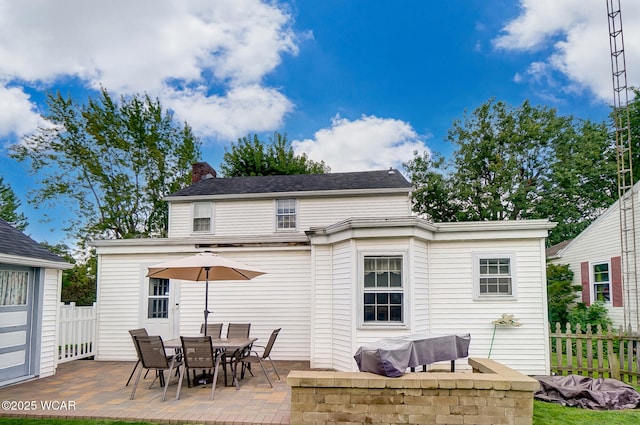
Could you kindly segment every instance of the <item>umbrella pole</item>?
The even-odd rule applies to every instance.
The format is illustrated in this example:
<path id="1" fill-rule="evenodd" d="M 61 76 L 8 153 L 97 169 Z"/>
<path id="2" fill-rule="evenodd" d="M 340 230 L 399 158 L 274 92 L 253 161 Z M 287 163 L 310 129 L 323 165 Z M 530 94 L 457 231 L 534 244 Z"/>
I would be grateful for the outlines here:
<path id="1" fill-rule="evenodd" d="M 205 292 L 205 300 L 204 321 L 204 336 L 207 336 L 207 327 L 209 311 L 208 308 L 208 286 L 209 272 L 210 268 L 206 266 L 205 271 L 206 275 Z"/>

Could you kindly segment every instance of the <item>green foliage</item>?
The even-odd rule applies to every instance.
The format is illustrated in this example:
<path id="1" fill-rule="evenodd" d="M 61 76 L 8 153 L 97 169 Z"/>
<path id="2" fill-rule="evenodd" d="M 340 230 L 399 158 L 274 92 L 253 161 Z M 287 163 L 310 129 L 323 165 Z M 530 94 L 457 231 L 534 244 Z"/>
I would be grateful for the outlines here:
<path id="1" fill-rule="evenodd" d="M 599 324 L 604 331 L 614 324 L 608 316 L 608 311 L 603 303 L 595 303 L 588 306 L 581 302 L 569 311 L 568 322 L 572 325 L 574 332 L 578 323 L 583 331 L 587 330 L 587 325 L 591 325 L 592 329 L 595 330 Z"/>
<path id="2" fill-rule="evenodd" d="M 445 222 L 458 221 L 506 220 L 547 218 L 560 224 L 551 231 L 548 242 L 554 244 L 575 236 L 601 212 L 613 202 L 616 196 L 616 179 L 615 162 L 611 161 L 612 144 L 606 126 L 557 115 L 554 109 L 532 105 L 527 101 L 516 108 L 492 99 L 454 123 L 446 138 L 457 147 L 448 163 L 436 155 L 414 153 L 414 158 L 404 165 L 416 190 L 413 195 L 414 210 L 432 220 Z"/>
<path id="3" fill-rule="evenodd" d="M 581 290 L 581 286 L 572 284 L 573 273 L 568 265 L 547 264 L 546 272 L 547 276 L 547 290 L 548 306 L 549 322 L 553 328 L 557 322 L 564 326 L 569 320 L 570 309 L 574 306 L 577 298 L 577 292 Z"/>
<path id="4" fill-rule="evenodd" d="M 51 245 L 45 242 L 40 243 L 54 253 L 65 259 L 68 262 L 74 264 L 73 268 L 63 271 L 62 276 L 62 280 L 61 301 L 65 303 L 75 302 L 79 306 L 87 306 L 96 301 L 97 263 L 97 257 L 95 250 L 91 250 L 88 257 L 79 261 L 73 256 L 70 248 L 64 244 Z"/>
<path id="5" fill-rule="evenodd" d="M 8 183 L 5 184 L 4 179 L 0 176 L 0 217 L 17 229 L 23 231 L 25 230 L 28 224 L 26 216 L 18 211 L 21 205 L 21 203 Z"/>
<path id="6" fill-rule="evenodd" d="M 631 87 L 628 94 L 630 98 L 627 109 L 619 109 L 612 108 L 610 116 L 612 134 L 611 138 L 617 142 L 615 123 L 617 122 L 620 128 L 619 141 L 625 145 L 629 138 L 631 139 L 631 150 L 622 150 L 625 157 L 625 164 L 628 168 L 629 162 L 629 155 L 631 155 L 633 172 L 633 182 L 640 181 L 640 89 Z M 614 161 L 617 160 L 614 153 Z"/>
<path id="7" fill-rule="evenodd" d="M 119 103 L 112 99 L 106 89 L 102 89 L 99 97 L 82 106 L 70 98 L 49 94 L 47 98 L 49 113 L 43 117 L 52 125 L 40 129 L 33 135 L 12 147 L 12 156 L 22 162 L 27 162 L 33 174 L 40 179 L 40 187 L 32 192 L 30 201 L 34 206 L 45 209 L 51 204 L 64 204 L 68 209 L 67 230 L 82 240 L 93 237 L 117 239 L 166 235 L 168 208 L 162 197 L 190 184 L 191 164 L 198 159 L 200 144 L 186 123 L 182 125 L 175 123 L 171 114 L 163 110 L 159 102 L 146 95 L 120 99 Z"/>
<path id="8" fill-rule="evenodd" d="M 280 175 L 305 174 L 319 174 L 328 172 L 329 168 L 322 162 L 315 162 L 307 158 L 304 154 L 299 156 L 295 155 L 286 135 L 275 132 L 273 137 L 268 144 L 260 140 L 257 135 L 244 137 L 232 144 L 230 150 L 225 149 L 225 153 L 220 168 L 222 174 L 226 177 Z"/>

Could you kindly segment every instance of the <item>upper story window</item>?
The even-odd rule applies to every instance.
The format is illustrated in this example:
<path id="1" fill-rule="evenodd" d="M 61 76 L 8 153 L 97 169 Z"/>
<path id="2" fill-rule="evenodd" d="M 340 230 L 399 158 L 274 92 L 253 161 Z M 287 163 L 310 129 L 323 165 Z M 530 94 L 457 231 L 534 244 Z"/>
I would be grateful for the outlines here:
<path id="1" fill-rule="evenodd" d="M 400 324 L 404 322 L 404 314 L 403 256 L 364 256 L 363 289 L 363 324 L 387 324 L 391 323 Z"/>
<path id="2" fill-rule="evenodd" d="M 611 301 L 611 288 L 610 269 L 609 262 L 593 263 L 592 266 L 592 282 L 593 288 L 592 292 L 593 296 L 593 302 L 605 302 L 607 303 Z"/>
<path id="3" fill-rule="evenodd" d="M 212 232 L 212 206 L 211 202 L 194 202 L 193 205 L 193 232 Z"/>
<path id="4" fill-rule="evenodd" d="M 276 201 L 276 230 L 295 230 L 297 227 L 297 203 L 295 199 L 280 199 Z"/>
<path id="5" fill-rule="evenodd" d="M 483 254 L 474 256 L 475 266 L 474 287 L 475 299 L 499 299 L 503 298 L 512 299 L 515 297 L 515 274 L 514 270 L 515 260 L 514 256 L 510 254 L 504 255 L 487 255 Z"/>

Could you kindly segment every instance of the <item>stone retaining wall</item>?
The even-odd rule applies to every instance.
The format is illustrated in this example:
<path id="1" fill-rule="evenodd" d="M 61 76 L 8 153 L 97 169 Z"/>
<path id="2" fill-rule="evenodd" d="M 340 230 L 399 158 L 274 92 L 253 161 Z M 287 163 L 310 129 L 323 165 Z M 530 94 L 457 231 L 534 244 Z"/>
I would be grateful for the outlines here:
<path id="1" fill-rule="evenodd" d="M 293 371 L 287 376 L 287 382 L 291 387 L 291 424 L 460 424 L 531 425 L 533 412 L 533 393 L 540 386 L 536 380 L 489 359 L 468 358 L 474 372 L 423 372 L 409 373 L 397 378 L 390 378 L 370 373 L 362 372 Z"/>

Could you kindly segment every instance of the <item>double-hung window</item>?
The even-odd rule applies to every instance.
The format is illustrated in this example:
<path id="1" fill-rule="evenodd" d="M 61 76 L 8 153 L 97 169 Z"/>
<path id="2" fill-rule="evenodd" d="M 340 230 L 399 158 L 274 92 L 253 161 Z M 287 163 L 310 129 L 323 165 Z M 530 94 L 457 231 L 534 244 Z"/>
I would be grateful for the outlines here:
<path id="1" fill-rule="evenodd" d="M 363 289 L 363 324 L 400 324 L 404 322 L 404 295 L 403 272 L 403 256 L 364 256 Z"/>
<path id="2" fill-rule="evenodd" d="M 169 318 L 169 306 L 170 284 L 169 279 L 150 278 L 149 281 L 148 306 L 148 319 L 154 319 Z"/>
<path id="3" fill-rule="evenodd" d="M 295 230 L 297 227 L 297 204 L 295 199 L 277 199 L 276 202 L 276 230 Z"/>
<path id="4" fill-rule="evenodd" d="M 194 202 L 193 205 L 193 232 L 212 232 L 212 206 L 211 202 Z"/>
<path id="5" fill-rule="evenodd" d="M 603 302 L 607 303 L 611 301 L 611 283 L 609 262 L 592 263 L 593 302 Z"/>
<path id="6" fill-rule="evenodd" d="M 512 299 L 516 297 L 515 274 L 515 259 L 513 255 L 509 254 L 476 254 L 474 257 L 474 291 L 475 299 L 479 300 L 484 299 Z"/>

